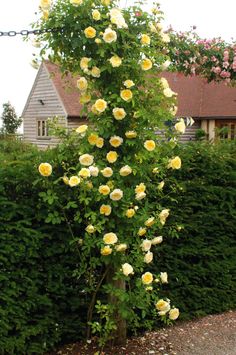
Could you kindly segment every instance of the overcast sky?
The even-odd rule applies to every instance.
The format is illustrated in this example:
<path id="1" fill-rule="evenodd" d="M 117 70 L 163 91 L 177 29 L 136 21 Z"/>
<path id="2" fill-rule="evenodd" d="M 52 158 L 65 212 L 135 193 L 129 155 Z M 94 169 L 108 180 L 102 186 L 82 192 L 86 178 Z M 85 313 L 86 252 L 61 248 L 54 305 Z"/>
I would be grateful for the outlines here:
<path id="1" fill-rule="evenodd" d="M 235 21 L 236 5 L 236 0 L 226 0 L 222 3 L 214 0 L 199 0 L 195 1 L 185 0 L 159 0 L 162 9 L 165 13 L 165 27 L 171 24 L 174 29 L 179 30 L 189 30 L 191 25 L 196 25 L 198 34 L 203 38 L 221 37 L 229 41 L 232 37 L 236 39 Z M 0 37 L 0 116 L 2 111 L 2 103 L 10 101 L 16 109 L 18 115 L 21 114 L 36 75 L 37 71 L 31 67 L 30 63 L 32 58 L 32 54 L 35 50 L 29 43 L 23 42 L 21 36 L 11 38 L 7 37 Z M 36 19 L 35 13 L 38 9 L 39 0 L 13 0 L 9 1 L 0 1 L 0 31 L 19 30 L 30 28 L 30 23 Z M 134 1 L 126 0 L 121 0 L 122 3 L 130 5 Z M 152 1 L 148 0 L 148 6 L 152 8 Z"/>

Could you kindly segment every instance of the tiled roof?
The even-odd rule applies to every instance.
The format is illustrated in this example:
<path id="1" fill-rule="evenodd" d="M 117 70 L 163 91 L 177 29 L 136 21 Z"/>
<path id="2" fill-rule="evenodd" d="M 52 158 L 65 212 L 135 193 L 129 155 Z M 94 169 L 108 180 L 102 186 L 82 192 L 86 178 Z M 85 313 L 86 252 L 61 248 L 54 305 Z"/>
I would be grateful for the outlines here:
<path id="1" fill-rule="evenodd" d="M 236 117 L 236 89 L 225 85 L 224 83 L 207 83 L 206 80 L 196 76 L 186 77 L 183 74 L 166 72 L 161 75 L 167 79 L 172 90 L 178 93 L 178 116 L 186 116 L 209 118 L 221 118 Z M 51 78 L 58 94 L 69 117 L 79 117 L 82 106 L 79 102 L 79 93 L 76 87 L 76 79 L 69 74 L 63 78 L 57 66 L 49 62 L 43 62 L 51 76 Z"/>

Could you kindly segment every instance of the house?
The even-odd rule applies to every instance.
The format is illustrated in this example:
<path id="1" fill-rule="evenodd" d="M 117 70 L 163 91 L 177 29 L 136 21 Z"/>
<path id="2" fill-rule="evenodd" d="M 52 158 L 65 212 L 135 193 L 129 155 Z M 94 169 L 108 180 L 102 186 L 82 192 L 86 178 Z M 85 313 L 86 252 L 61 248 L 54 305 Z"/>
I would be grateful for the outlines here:
<path id="1" fill-rule="evenodd" d="M 79 102 L 79 93 L 76 87 L 76 79 L 69 74 L 62 77 L 57 66 L 49 62 L 44 62 L 41 65 L 22 114 L 24 140 L 32 143 L 36 145 L 40 148 L 57 145 L 58 141 L 55 137 L 49 137 L 46 122 L 49 117 L 59 116 L 60 120 L 60 124 L 69 129 L 77 127 L 85 122 L 85 118 L 80 115 L 82 106 Z M 192 126 L 187 127 L 185 134 L 180 138 L 183 142 L 195 139 L 196 131 L 201 128 L 210 140 L 215 138 L 215 128 L 229 127 L 223 137 L 232 139 L 236 138 L 236 88 L 227 87 L 224 83 L 212 83 L 208 84 L 205 80 L 199 77 L 185 77 L 183 74 L 166 72 L 162 75 L 167 79 L 172 90 L 178 93 L 178 108 L 177 117 L 192 117 L 195 121 Z"/>

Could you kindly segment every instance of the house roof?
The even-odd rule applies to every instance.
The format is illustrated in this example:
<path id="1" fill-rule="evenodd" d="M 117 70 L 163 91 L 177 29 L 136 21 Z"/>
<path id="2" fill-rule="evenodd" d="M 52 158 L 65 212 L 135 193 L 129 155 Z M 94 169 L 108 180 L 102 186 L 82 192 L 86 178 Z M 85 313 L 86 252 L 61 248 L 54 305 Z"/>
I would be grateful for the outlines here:
<path id="1" fill-rule="evenodd" d="M 187 77 L 179 73 L 174 73 L 166 72 L 161 74 L 167 79 L 172 90 L 178 93 L 178 110 L 177 115 L 186 117 L 191 116 L 197 118 L 227 118 L 232 117 L 236 118 L 236 88 L 226 86 L 225 83 L 207 83 L 206 80 L 196 76 L 189 76 Z M 76 84 L 77 79 L 70 74 L 62 76 L 57 65 L 51 63 L 47 61 L 44 64 L 50 76 L 56 90 L 63 104 L 68 116 L 73 117 L 79 117 L 82 106 L 79 102 L 79 93 Z"/>

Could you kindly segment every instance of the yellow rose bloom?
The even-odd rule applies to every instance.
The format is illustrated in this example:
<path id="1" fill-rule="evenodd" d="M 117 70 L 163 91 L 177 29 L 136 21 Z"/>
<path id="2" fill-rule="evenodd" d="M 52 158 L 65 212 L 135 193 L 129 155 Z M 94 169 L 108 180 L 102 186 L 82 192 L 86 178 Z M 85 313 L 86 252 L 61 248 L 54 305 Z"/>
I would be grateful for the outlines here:
<path id="1" fill-rule="evenodd" d="M 87 27 L 84 31 L 85 36 L 90 39 L 95 37 L 96 35 L 96 30 L 92 27 L 91 26 Z"/>
<path id="2" fill-rule="evenodd" d="M 127 244 L 123 243 L 121 244 L 119 244 L 115 246 L 115 250 L 118 252 L 125 252 L 123 251 L 127 250 Z"/>
<path id="3" fill-rule="evenodd" d="M 170 41 L 170 36 L 169 35 L 165 33 L 161 33 L 161 38 L 164 43 L 169 43 Z"/>
<path id="4" fill-rule="evenodd" d="M 110 199 L 114 201 L 120 201 L 118 200 L 122 199 L 123 195 L 123 191 L 120 189 L 116 189 L 111 192 L 113 193 L 110 193 Z"/>
<path id="5" fill-rule="evenodd" d="M 131 100 L 133 96 L 132 91 L 128 89 L 125 89 L 120 92 L 120 96 L 125 102 L 126 100 L 126 102 Z"/>
<path id="6" fill-rule="evenodd" d="M 63 182 L 67 185 L 69 185 L 69 180 L 67 176 L 63 176 L 62 178 Z"/>
<path id="7" fill-rule="evenodd" d="M 129 80 L 124 81 L 124 83 L 123 83 L 125 87 L 129 89 L 130 88 L 134 86 L 135 84 L 133 81 L 128 79 Z"/>
<path id="8" fill-rule="evenodd" d="M 100 210 L 100 214 L 104 214 L 105 216 L 109 216 L 111 213 L 112 209 L 110 205 L 103 205 L 105 204 L 101 205 Z"/>
<path id="9" fill-rule="evenodd" d="M 70 3 L 73 5 L 78 6 L 76 5 L 81 5 L 83 2 L 83 0 L 70 0 Z"/>
<path id="10" fill-rule="evenodd" d="M 87 178 L 91 176 L 90 170 L 87 168 L 83 168 L 79 171 L 78 175 L 83 178 Z"/>
<path id="11" fill-rule="evenodd" d="M 128 210 L 127 208 L 126 215 L 127 218 L 132 218 L 135 214 L 135 210 L 133 208 L 129 208 Z"/>
<path id="12" fill-rule="evenodd" d="M 161 272 L 160 275 L 160 279 L 162 283 L 168 283 L 168 276 L 167 272 Z"/>
<path id="13" fill-rule="evenodd" d="M 92 12 L 92 16 L 95 21 L 99 21 L 101 19 L 101 15 L 99 11 L 97 10 L 93 10 Z"/>
<path id="14" fill-rule="evenodd" d="M 117 33 L 113 30 L 110 28 L 106 28 L 106 29 L 103 34 L 103 40 L 107 43 L 109 43 L 116 42 L 117 38 Z"/>
<path id="15" fill-rule="evenodd" d="M 100 255 L 106 256 L 111 254 L 112 252 L 112 248 L 108 245 L 107 245 L 103 247 L 100 252 L 102 254 Z"/>
<path id="16" fill-rule="evenodd" d="M 161 84 L 163 88 L 164 89 L 165 89 L 169 88 L 169 84 L 166 78 L 162 77 L 160 80 Z"/>
<path id="17" fill-rule="evenodd" d="M 135 197 L 135 199 L 140 200 L 141 200 L 146 197 L 146 193 L 144 192 L 139 192 L 141 193 L 137 193 Z"/>
<path id="18" fill-rule="evenodd" d="M 153 65 L 151 60 L 147 58 L 143 59 L 141 62 L 141 66 L 142 70 L 146 71 L 151 69 Z"/>
<path id="19" fill-rule="evenodd" d="M 113 56 L 109 59 L 109 61 L 113 68 L 114 67 L 118 67 L 122 64 L 122 60 L 119 56 L 115 55 Z"/>
<path id="20" fill-rule="evenodd" d="M 172 106 L 169 110 L 170 113 L 174 116 L 177 114 L 178 108 L 177 106 Z"/>
<path id="21" fill-rule="evenodd" d="M 120 146 L 123 142 L 123 138 L 122 138 L 118 136 L 112 136 L 109 141 L 109 142 L 111 145 L 112 146 L 116 148 Z"/>
<path id="22" fill-rule="evenodd" d="M 129 275 L 134 273 L 134 272 L 133 268 L 130 264 L 126 263 L 122 265 L 122 271 L 125 276 L 129 276 Z"/>
<path id="23" fill-rule="evenodd" d="M 152 244 L 153 245 L 157 245 L 162 243 L 163 239 L 163 237 L 161 236 L 157 236 L 159 237 L 155 237 L 151 240 Z"/>
<path id="24" fill-rule="evenodd" d="M 152 262 L 153 258 L 153 253 L 149 251 L 145 254 L 144 258 L 144 262 L 148 264 Z"/>
<path id="25" fill-rule="evenodd" d="M 81 91 L 86 91 L 88 87 L 88 83 L 85 77 L 81 77 L 81 78 L 77 80 L 77 88 Z"/>
<path id="26" fill-rule="evenodd" d="M 125 118 L 126 114 L 125 110 L 123 108 L 119 108 L 118 107 L 114 108 L 112 112 L 113 112 L 113 115 L 116 120 L 121 120 Z"/>
<path id="27" fill-rule="evenodd" d="M 166 88 L 163 90 L 163 94 L 167 97 L 170 98 L 174 95 L 176 95 L 175 91 L 174 93 L 170 88 Z"/>
<path id="28" fill-rule="evenodd" d="M 41 163 L 38 168 L 39 173 L 43 176 L 46 177 L 50 176 L 52 173 L 52 166 L 48 163 Z"/>
<path id="29" fill-rule="evenodd" d="M 101 72 L 99 68 L 95 66 L 96 67 L 93 67 L 91 71 L 91 75 L 96 78 L 99 78 L 101 76 Z"/>
<path id="30" fill-rule="evenodd" d="M 89 62 L 91 61 L 91 58 L 83 57 L 80 61 L 80 68 L 83 70 L 88 69 Z"/>
<path id="31" fill-rule="evenodd" d="M 79 177 L 77 176 L 71 176 L 69 180 L 69 185 L 70 187 L 74 187 L 78 185 L 79 183 L 80 185 L 80 181 L 81 181 Z"/>
<path id="32" fill-rule="evenodd" d="M 157 305 L 155 305 L 157 310 L 160 311 L 168 312 L 170 308 L 170 305 L 168 301 L 163 301 L 165 300 L 161 299 L 155 304 Z"/>
<path id="33" fill-rule="evenodd" d="M 131 174 L 132 172 L 132 168 L 131 168 L 127 165 L 123 167 L 122 167 L 119 172 L 121 176 L 127 176 Z"/>
<path id="34" fill-rule="evenodd" d="M 87 93 L 81 93 L 81 95 L 79 101 L 81 104 L 85 104 L 91 101 L 91 95 Z"/>
<path id="35" fill-rule="evenodd" d="M 157 189 L 161 191 L 163 188 L 165 184 L 165 183 L 166 182 L 162 181 L 158 184 Z"/>
<path id="36" fill-rule="evenodd" d="M 96 38 L 95 41 L 96 44 L 101 44 L 102 42 L 102 40 L 100 38 Z"/>
<path id="37" fill-rule="evenodd" d="M 99 171 L 98 167 L 94 166 L 89 166 L 88 170 L 90 171 L 90 175 L 93 177 L 97 177 L 99 173 Z"/>
<path id="38" fill-rule="evenodd" d="M 87 125 L 81 125 L 76 129 L 76 133 L 83 134 L 87 131 L 88 127 Z"/>
<path id="39" fill-rule="evenodd" d="M 145 221 L 145 226 L 150 227 L 155 223 L 155 218 L 154 217 L 150 217 L 149 219 Z"/>
<path id="40" fill-rule="evenodd" d="M 146 234 L 147 230 L 146 228 L 142 227 L 140 227 L 138 232 L 138 236 L 142 236 Z"/>
<path id="41" fill-rule="evenodd" d="M 156 145 L 154 141 L 152 140 L 146 140 L 144 144 L 145 149 L 149 151 L 153 151 L 155 149 Z"/>
<path id="42" fill-rule="evenodd" d="M 112 176 L 113 174 L 113 170 L 109 167 L 107 167 L 102 170 L 101 171 L 101 172 L 103 176 L 108 178 Z"/>
<path id="43" fill-rule="evenodd" d="M 94 133 L 92 133 L 88 136 L 88 140 L 89 144 L 94 145 L 96 145 L 96 143 L 98 139 L 98 135 Z"/>
<path id="44" fill-rule="evenodd" d="M 178 169 L 182 168 L 181 167 L 182 162 L 181 161 L 180 157 L 177 156 L 169 160 L 169 162 L 167 168 Z"/>
<path id="45" fill-rule="evenodd" d="M 112 0 L 101 0 L 102 5 L 109 6 L 110 5 L 110 1 Z"/>
<path id="46" fill-rule="evenodd" d="M 125 134 L 126 138 L 131 139 L 133 139 L 137 137 L 137 132 L 133 131 L 127 131 Z"/>
<path id="47" fill-rule="evenodd" d="M 182 118 L 175 124 L 175 128 L 177 132 L 182 134 L 185 133 L 186 126 L 184 120 Z"/>
<path id="48" fill-rule="evenodd" d="M 106 233 L 103 237 L 103 240 L 105 244 L 113 244 L 117 243 L 118 239 L 116 234 L 111 232 L 110 233 Z"/>
<path id="49" fill-rule="evenodd" d="M 138 184 L 140 185 L 136 185 L 135 192 L 137 194 L 143 192 L 147 191 L 146 190 L 146 185 L 143 183 Z"/>
<path id="50" fill-rule="evenodd" d="M 118 155 L 116 151 L 109 151 L 111 152 L 107 153 L 106 158 L 107 159 L 109 163 L 115 163 L 117 161 Z"/>
<path id="51" fill-rule="evenodd" d="M 142 251 L 146 252 L 150 250 L 152 245 L 151 241 L 147 239 L 143 240 L 143 241 L 141 245 Z"/>
<path id="52" fill-rule="evenodd" d="M 49 9 L 51 4 L 51 0 L 41 0 L 40 3 L 40 7 L 44 10 L 48 10 Z"/>
<path id="53" fill-rule="evenodd" d="M 159 219 L 162 225 L 164 225 L 166 221 L 167 217 L 168 219 L 169 213 L 169 209 L 165 209 L 161 211 L 159 215 Z"/>
<path id="54" fill-rule="evenodd" d="M 150 45 L 151 39 L 147 34 L 142 34 L 141 37 L 141 44 L 144 45 Z"/>
<path id="55" fill-rule="evenodd" d="M 153 274 L 149 272 L 147 272 L 143 274 L 141 278 L 142 279 L 142 283 L 145 285 L 148 285 L 152 283 L 153 281 Z"/>
<path id="56" fill-rule="evenodd" d="M 97 141 L 96 142 L 96 147 L 101 148 L 103 147 L 104 143 L 104 139 L 102 137 L 98 137 Z"/>
<path id="57" fill-rule="evenodd" d="M 96 115 L 100 115 L 100 112 L 96 110 L 98 109 L 95 108 L 95 104 L 93 104 L 91 108 L 92 113 Z"/>
<path id="58" fill-rule="evenodd" d="M 90 224 L 90 225 L 87 226 L 85 230 L 90 234 L 94 233 L 95 231 L 95 227 L 94 226 Z"/>
<path id="59" fill-rule="evenodd" d="M 105 196 L 106 194 L 107 196 L 110 192 L 110 189 L 108 185 L 103 185 L 99 186 L 99 190 L 98 188 L 99 193 L 100 193 Z"/>
<path id="60" fill-rule="evenodd" d="M 154 174 L 158 174 L 159 172 L 159 167 L 158 169 L 157 167 L 152 170 L 152 171 Z"/>
<path id="61" fill-rule="evenodd" d="M 169 313 L 169 319 L 174 320 L 176 320 L 179 316 L 180 313 L 178 308 L 174 308 L 170 310 Z"/>
<path id="62" fill-rule="evenodd" d="M 81 165 L 89 166 L 93 164 L 94 160 L 94 157 L 92 155 L 88 154 L 84 154 L 80 156 L 79 161 Z"/>
<path id="63" fill-rule="evenodd" d="M 100 113 L 104 112 L 105 111 L 107 107 L 107 103 L 106 101 L 102 99 L 98 99 L 98 101 L 97 99 L 94 105 L 95 109 Z"/>

